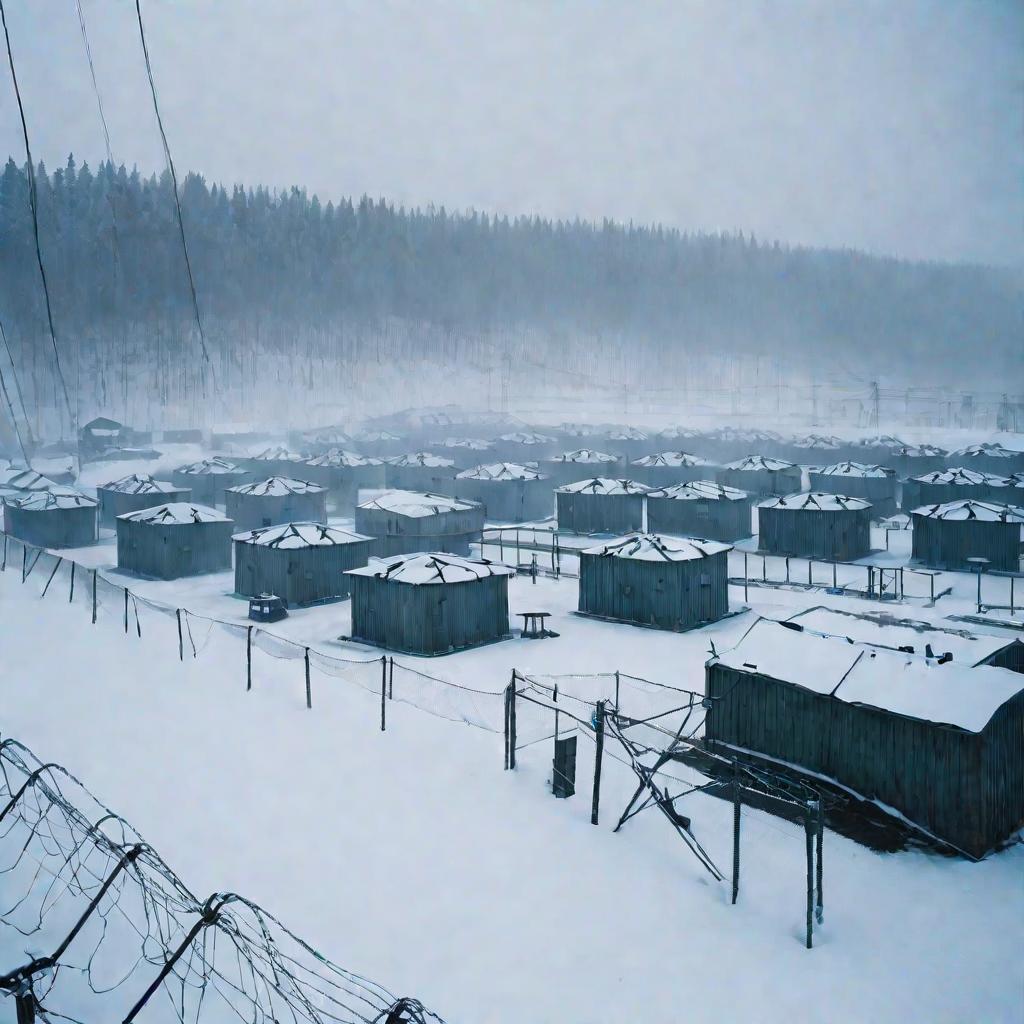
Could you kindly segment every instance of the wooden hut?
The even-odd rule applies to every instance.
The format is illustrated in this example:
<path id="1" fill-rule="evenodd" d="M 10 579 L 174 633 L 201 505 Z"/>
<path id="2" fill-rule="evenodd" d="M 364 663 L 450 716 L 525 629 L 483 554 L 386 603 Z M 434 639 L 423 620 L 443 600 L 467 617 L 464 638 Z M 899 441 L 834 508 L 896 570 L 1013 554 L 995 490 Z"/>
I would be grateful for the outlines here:
<path id="1" fill-rule="evenodd" d="M 643 530 L 644 497 L 649 488 L 635 481 L 604 478 L 594 478 L 564 485 L 556 489 L 556 512 L 558 529 L 583 534 L 601 533 L 622 534 Z"/>
<path id="2" fill-rule="evenodd" d="M 502 461 L 521 465 L 529 463 L 537 463 L 556 454 L 559 446 L 559 440 L 551 434 L 529 431 L 514 431 L 500 436 L 494 442 L 493 455 L 496 461 Z"/>
<path id="3" fill-rule="evenodd" d="M 5 532 L 29 544 L 44 548 L 73 548 L 93 544 L 97 535 L 97 500 L 69 488 L 57 486 L 50 490 L 29 491 L 3 499 Z"/>
<path id="4" fill-rule="evenodd" d="M 237 464 L 221 458 L 212 458 L 179 467 L 171 473 L 172 484 L 182 489 L 188 488 L 191 492 L 190 499 L 198 504 L 209 505 L 224 504 L 226 489 L 244 484 L 249 478 L 249 474 Z"/>
<path id="5" fill-rule="evenodd" d="M 267 479 L 230 488 L 225 492 L 227 516 L 236 523 L 239 530 L 248 530 L 291 522 L 326 522 L 326 488 L 312 482 L 286 477 L 272 477 Z"/>
<path id="6" fill-rule="evenodd" d="M 788 555 L 832 561 L 852 561 L 870 554 L 870 525 L 872 517 L 872 506 L 866 499 L 819 492 L 802 492 L 786 496 L 767 499 L 758 505 L 758 546 L 762 552 L 780 555 Z"/>
<path id="7" fill-rule="evenodd" d="M 893 515 L 897 508 L 897 478 L 894 470 L 878 466 L 849 461 L 844 461 L 812 470 L 808 473 L 811 491 L 839 493 L 845 496 L 862 498 L 871 503 L 876 519 Z"/>
<path id="8" fill-rule="evenodd" d="M 662 488 L 697 480 L 712 480 L 718 467 L 701 457 L 682 451 L 666 451 L 647 455 L 632 461 L 629 471 L 632 477 L 650 486 Z"/>
<path id="9" fill-rule="evenodd" d="M 352 639 L 408 654 L 438 655 L 509 638 L 508 579 L 515 570 L 500 563 L 436 553 L 419 553 L 392 559 L 349 571 L 352 588 Z"/>
<path id="10" fill-rule="evenodd" d="M 401 455 L 385 460 L 385 486 L 392 489 L 424 491 L 444 493 L 449 492 L 457 471 L 454 460 L 423 451 Z"/>
<path id="11" fill-rule="evenodd" d="M 355 508 L 355 528 L 358 533 L 374 538 L 370 553 L 380 557 L 430 550 L 465 555 L 469 553 L 470 545 L 479 540 L 484 526 L 484 508 L 480 503 L 450 496 L 398 490 L 391 490 L 360 504 Z"/>
<path id="12" fill-rule="evenodd" d="M 912 533 L 912 557 L 927 567 L 960 571 L 973 571 L 975 567 L 968 558 L 987 558 L 986 569 L 1017 572 L 1020 567 L 1021 541 L 1021 527 L 1024 522 L 1024 508 L 967 499 L 943 504 L 922 506 L 911 511 Z"/>
<path id="13" fill-rule="evenodd" d="M 458 471 L 469 469 L 482 463 L 494 449 L 494 441 L 477 438 L 469 438 L 447 437 L 440 441 L 428 445 L 428 449 L 433 453 L 453 461 Z"/>
<path id="14" fill-rule="evenodd" d="M 647 493 L 647 530 L 652 533 L 703 537 L 730 543 L 752 535 L 752 499 L 746 492 L 709 481 L 700 480 L 652 490 Z"/>
<path id="15" fill-rule="evenodd" d="M 313 482 L 325 487 L 338 506 L 354 506 L 358 501 L 358 494 L 361 489 L 383 489 L 385 485 L 385 465 L 383 460 L 343 450 L 334 450 L 312 457 L 303 464 L 303 474 Z"/>
<path id="16" fill-rule="evenodd" d="M 595 472 L 606 476 L 617 475 L 623 467 L 624 461 L 617 455 L 588 448 L 583 448 L 565 452 L 538 461 L 539 470 L 550 477 L 553 486 L 559 486 L 583 479 L 593 479 Z"/>
<path id="17" fill-rule="evenodd" d="M 1006 477 L 1024 469 L 1024 452 L 1007 448 L 997 443 L 980 443 L 967 446 L 949 453 L 947 464 Z"/>
<path id="18" fill-rule="evenodd" d="M 79 431 L 79 452 L 82 459 L 92 459 L 106 450 L 120 448 L 132 443 L 132 431 L 122 423 L 107 417 L 96 417 L 82 426 Z"/>
<path id="19" fill-rule="evenodd" d="M 801 487 L 801 471 L 799 466 L 784 460 L 762 455 L 748 455 L 736 461 L 728 463 L 716 473 L 716 478 L 719 483 L 746 491 L 756 497 L 779 496 L 799 491 Z"/>
<path id="20" fill-rule="evenodd" d="M 105 525 L 112 526 L 117 517 L 123 514 L 160 504 L 185 502 L 190 500 L 191 493 L 189 488 L 180 488 L 169 482 L 156 480 L 147 474 L 132 474 L 97 487 L 100 522 Z"/>
<path id="21" fill-rule="evenodd" d="M 346 574 L 348 570 L 367 565 L 372 538 L 320 523 L 288 523 L 236 534 L 234 540 L 235 592 L 249 598 L 271 593 L 281 598 L 287 607 L 308 605 L 327 600 L 347 597 L 350 591 L 350 579 Z"/>
<path id="22" fill-rule="evenodd" d="M 922 505 L 941 504 L 959 500 L 994 500 L 1002 504 L 1001 495 L 1010 495 L 1013 481 L 1009 478 L 962 467 L 931 471 L 903 482 L 902 508 L 908 510 Z"/>
<path id="23" fill-rule="evenodd" d="M 681 631 L 715 621 L 728 614 L 728 554 L 730 546 L 714 540 L 646 534 L 634 534 L 585 550 L 580 554 L 579 611 L 586 614 L 662 629 Z"/>
<path id="24" fill-rule="evenodd" d="M 487 520 L 494 522 L 521 522 L 550 518 L 553 513 L 553 497 L 550 479 L 533 468 L 507 463 L 498 463 L 479 466 L 459 473 L 455 480 L 455 496 L 483 504 Z"/>
<path id="25" fill-rule="evenodd" d="M 168 503 L 120 515 L 116 521 L 118 568 L 153 578 L 168 580 L 231 569 L 231 538 L 234 522 L 213 508 L 189 503 Z"/>
<path id="26" fill-rule="evenodd" d="M 1024 689 L 1021 674 L 990 666 L 974 668 L 813 634 L 798 627 L 760 619 L 735 648 L 706 662 L 705 694 L 710 703 L 705 724 L 706 743 L 727 755 L 734 750 L 751 751 L 832 779 L 866 798 L 891 807 L 928 832 L 974 857 L 983 855 L 1016 830 L 1024 819 Z"/>
<path id="27" fill-rule="evenodd" d="M 603 443 L 608 450 L 622 458 L 624 462 L 629 463 L 645 454 L 650 452 L 652 444 L 650 437 L 646 432 L 632 427 L 615 428 L 608 432 Z"/>

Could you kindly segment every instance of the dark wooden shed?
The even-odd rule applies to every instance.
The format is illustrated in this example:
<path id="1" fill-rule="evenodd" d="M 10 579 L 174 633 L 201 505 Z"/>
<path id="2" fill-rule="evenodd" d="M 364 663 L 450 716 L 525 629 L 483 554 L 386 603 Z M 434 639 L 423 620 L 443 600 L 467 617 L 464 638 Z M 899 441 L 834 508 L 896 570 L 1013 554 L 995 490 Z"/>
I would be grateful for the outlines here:
<path id="1" fill-rule="evenodd" d="M 713 481 L 718 467 L 702 457 L 682 451 L 666 451 L 644 456 L 631 462 L 629 471 L 632 477 L 652 487 L 666 488 L 678 484 L 698 480 Z"/>
<path id="2" fill-rule="evenodd" d="M 191 489 L 178 487 L 170 482 L 155 480 L 147 474 L 132 474 L 97 487 L 100 522 L 111 527 L 119 515 L 160 504 L 186 502 L 191 498 Z"/>
<path id="3" fill-rule="evenodd" d="M 385 488 L 385 466 L 383 460 L 343 450 L 334 450 L 309 459 L 304 465 L 302 473 L 312 481 L 326 488 L 338 507 L 352 508 L 357 502 L 360 489 L 376 490 Z"/>
<path id="4" fill-rule="evenodd" d="M 380 557 L 426 551 L 438 551 L 464 555 L 469 554 L 471 544 L 480 540 L 485 518 L 483 504 L 465 499 L 423 492 L 392 490 L 358 505 L 355 510 L 355 528 L 358 533 L 374 538 L 370 553 Z"/>
<path id="5" fill-rule="evenodd" d="M 585 550 L 580 555 L 579 612 L 634 624 L 669 630 L 682 631 L 720 619 L 728 613 L 728 544 L 706 539 L 634 534 Z"/>
<path id="6" fill-rule="evenodd" d="M 729 543 L 753 535 L 752 518 L 752 499 L 745 491 L 704 480 L 700 480 L 649 491 L 646 496 L 647 508 L 647 529 L 650 533 L 703 537 Z"/>
<path id="7" fill-rule="evenodd" d="M 988 558 L 987 570 L 1020 571 L 1021 527 L 1024 522 L 1024 508 L 972 500 L 961 500 L 938 505 L 922 506 L 911 511 L 912 535 L 912 558 L 927 567 L 960 571 L 975 571 L 968 558 Z"/>
<path id="8" fill-rule="evenodd" d="M 254 598 L 266 592 L 280 597 L 287 607 L 307 605 L 348 596 L 350 589 L 350 579 L 346 574 L 348 570 L 367 565 L 372 538 L 320 523 L 289 523 L 236 534 L 234 538 L 235 593 Z"/>
<path id="9" fill-rule="evenodd" d="M 871 504 L 862 498 L 818 492 L 803 492 L 783 497 L 767 499 L 758 505 L 758 548 L 765 553 L 813 558 L 829 561 L 854 561 L 870 553 L 870 525 L 873 513 Z"/>
<path id="10" fill-rule="evenodd" d="M 398 455 L 385 461 L 385 487 L 395 489 L 443 493 L 451 493 L 452 484 L 457 472 L 454 460 L 425 451 Z"/>
<path id="11" fill-rule="evenodd" d="M 706 694 L 711 703 L 705 723 L 706 742 L 723 753 L 740 747 L 832 779 L 868 799 L 890 806 L 923 829 L 972 856 L 983 856 L 1024 822 L 1024 685 L 1020 674 L 999 667 L 968 667 L 818 635 L 762 618 L 734 649 L 706 662 Z"/>
<path id="12" fill-rule="evenodd" d="M 89 421 L 79 429 L 79 451 L 82 458 L 91 459 L 109 448 L 118 448 L 132 443 L 132 431 L 123 424 L 110 418 L 100 416 Z"/>
<path id="13" fill-rule="evenodd" d="M 116 520 L 118 568 L 153 578 L 168 580 L 231 569 L 231 538 L 235 523 L 214 508 L 188 503 L 173 503 L 160 505 L 122 515 Z"/>
<path id="14" fill-rule="evenodd" d="M 558 529 L 583 534 L 602 533 L 621 534 L 643 530 L 644 498 L 649 488 L 635 481 L 604 478 L 594 478 L 564 485 L 556 489 L 556 512 Z"/>
<path id="15" fill-rule="evenodd" d="M 553 515 L 554 503 L 551 481 L 547 476 L 532 468 L 510 463 L 496 463 L 476 467 L 459 473 L 455 480 L 455 495 L 484 505 L 486 519 L 493 522 L 522 522 L 549 518 Z"/>
<path id="16" fill-rule="evenodd" d="M 754 497 L 780 496 L 796 492 L 801 489 L 801 471 L 799 466 L 784 460 L 762 455 L 748 455 L 736 461 L 728 463 L 716 473 L 716 478 L 719 483 L 746 491 Z"/>
<path id="17" fill-rule="evenodd" d="M 272 477 L 267 479 L 230 488 L 225 492 L 227 516 L 236 523 L 239 530 L 249 530 L 291 522 L 326 522 L 326 488 L 308 481 L 285 477 Z"/>
<path id="18" fill-rule="evenodd" d="M 1024 469 L 1024 451 L 1010 449 L 998 443 L 977 443 L 949 452 L 947 464 L 1003 476 L 1008 476 Z"/>
<path id="19" fill-rule="evenodd" d="M 225 490 L 240 485 L 250 479 L 249 474 L 237 464 L 221 458 L 212 458 L 179 467 L 171 473 L 172 483 L 179 488 L 191 490 L 190 499 L 198 504 L 209 505 L 223 504 L 225 500 Z"/>
<path id="20" fill-rule="evenodd" d="M 994 500 L 998 503 L 1016 503 L 1003 497 L 1023 493 L 1014 488 L 1014 481 L 1010 478 L 963 467 L 955 467 L 947 469 L 932 471 L 904 481 L 902 506 L 905 511 L 924 505 L 939 504 L 968 499 L 987 501 Z"/>
<path id="21" fill-rule="evenodd" d="M 897 507 L 897 493 L 898 485 L 895 471 L 881 466 L 849 461 L 843 461 L 824 467 L 810 469 L 809 474 L 810 490 L 862 498 L 871 503 L 875 519 L 887 517 L 895 514 Z"/>
<path id="22" fill-rule="evenodd" d="M 593 479 L 595 474 L 600 474 L 606 477 L 619 474 L 624 465 L 624 460 L 617 455 L 588 448 L 583 448 L 565 452 L 540 460 L 538 464 L 540 471 L 548 475 L 554 487 L 560 486 L 586 479 Z"/>
<path id="23" fill-rule="evenodd" d="M 509 638 L 508 580 L 515 570 L 500 563 L 436 553 L 419 553 L 406 557 L 398 557 L 348 572 L 352 582 L 352 639 L 408 654 L 438 655 Z"/>
<path id="24" fill-rule="evenodd" d="M 55 486 L 50 490 L 27 491 L 19 495 L 3 498 L 5 532 L 29 544 L 45 548 L 73 548 L 93 544 L 97 535 L 97 501 L 70 488 Z"/>

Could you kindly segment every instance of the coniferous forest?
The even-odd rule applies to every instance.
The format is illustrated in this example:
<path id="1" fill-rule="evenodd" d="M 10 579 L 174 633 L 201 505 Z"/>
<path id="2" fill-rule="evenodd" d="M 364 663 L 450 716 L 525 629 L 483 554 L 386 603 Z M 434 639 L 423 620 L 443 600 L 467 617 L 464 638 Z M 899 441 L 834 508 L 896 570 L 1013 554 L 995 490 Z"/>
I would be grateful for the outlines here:
<path id="1" fill-rule="evenodd" d="M 402 209 L 382 200 L 323 202 L 299 188 L 223 187 L 190 172 L 179 181 L 184 224 L 212 364 L 222 390 L 261 390 L 260 352 L 273 357 L 275 382 L 317 390 L 329 382 L 316 366 L 347 364 L 336 386 L 357 385 L 364 400 L 366 379 L 351 367 L 369 353 L 377 365 L 425 361 L 454 370 L 460 363 L 489 377 L 502 372 L 501 360 L 611 387 L 635 368 L 654 372 L 662 388 L 683 382 L 699 391 L 701 374 L 716 357 L 737 364 L 766 358 L 792 376 L 838 383 L 871 380 L 883 365 L 888 382 L 900 387 L 947 385 L 1003 390 L 1020 368 L 1020 279 L 1011 270 L 906 262 L 854 252 L 794 248 L 740 234 L 698 235 L 657 227 L 512 218 L 434 208 Z M 129 395 L 144 380 L 179 419 L 194 416 L 180 401 L 202 372 L 169 175 L 152 176 L 107 164 L 92 168 L 69 157 L 64 168 L 37 167 L 41 243 L 59 344 L 84 391 L 85 412 L 131 407 Z M 45 390 L 51 349 L 35 255 L 26 170 L 9 159 L 0 176 L 0 315 L 26 387 Z M 965 351 L 986 351 L 984 363 L 962 359 Z M 386 372 L 376 374 L 381 387 L 393 386 Z"/>

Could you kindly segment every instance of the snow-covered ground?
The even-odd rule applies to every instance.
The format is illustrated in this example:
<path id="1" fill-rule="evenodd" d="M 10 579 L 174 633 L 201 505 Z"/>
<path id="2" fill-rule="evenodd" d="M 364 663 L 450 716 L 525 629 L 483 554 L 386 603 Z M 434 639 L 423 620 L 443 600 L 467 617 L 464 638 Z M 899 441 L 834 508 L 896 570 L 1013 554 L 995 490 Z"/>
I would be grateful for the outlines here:
<path id="1" fill-rule="evenodd" d="M 179 662 L 175 620 L 141 608 L 142 636 L 123 634 L 119 602 L 110 600 L 93 627 L 85 606 L 53 591 L 40 601 L 41 577 L 24 584 L 11 565 L 0 577 L 0 728 L 80 775 L 95 793 L 131 820 L 198 894 L 228 888 L 254 898 L 341 964 L 422 1000 L 452 1022 L 745 1020 L 1020 1021 L 1024 965 L 1024 847 L 1019 845 L 976 864 L 912 851 L 882 856 L 829 832 L 825 845 L 825 920 L 811 952 L 802 947 L 805 888 L 803 830 L 745 808 L 740 902 L 730 907 L 728 887 L 707 875 L 656 811 L 642 813 L 616 835 L 610 831 L 635 786 L 632 772 L 614 757 L 605 760 L 600 827 L 589 824 L 593 747 L 581 738 L 577 796 L 558 802 L 549 793 L 550 743 L 521 749 L 517 772 L 502 772 L 502 735 L 439 718 L 397 700 L 388 704 L 388 731 L 379 731 L 379 697 L 349 681 L 313 672 L 313 710 L 306 710 L 302 663 L 255 653 L 253 692 L 245 693 L 244 640 L 196 625 L 200 657 Z M 575 580 L 519 580 L 511 582 L 511 610 L 548 610 L 559 639 L 530 642 L 517 639 L 438 659 L 395 659 L 414 668 L 497 695 L 514 667 L 529 673 L 627 672 L 699 691 L 710 643 L 727 647 L 760 614 L 790 613 L 815 603 L 860 610 L 878 604 L 802 590 L 749 590 L 750 611 L 689 634 L 671 634 L 575 617 Z M 231 597 L 228 573 L 170 584 L 130 580 L 130 588 L 167 604 L 244 622 L 245 604 Z M 297 612 L 271 629 L 324 651 L 362 659 L 380 652 L 335 641 L 348 630 L 347 601 Z M 699 840 L 728 871 L 732 807 L 699 793 L 681 802 Z M 973 610 L 973 580 L 947 573 L 955 589 L 933 609 L 916 602 L 908 614 L 931 619 Z M 26 943 L 0 930 L 0 969 L 20 962 Z M 109 545 L 88 549 L 96 564 L 110 564 Z M 732 587 L 732 605 L 742 606 L 742 588 Z"/>

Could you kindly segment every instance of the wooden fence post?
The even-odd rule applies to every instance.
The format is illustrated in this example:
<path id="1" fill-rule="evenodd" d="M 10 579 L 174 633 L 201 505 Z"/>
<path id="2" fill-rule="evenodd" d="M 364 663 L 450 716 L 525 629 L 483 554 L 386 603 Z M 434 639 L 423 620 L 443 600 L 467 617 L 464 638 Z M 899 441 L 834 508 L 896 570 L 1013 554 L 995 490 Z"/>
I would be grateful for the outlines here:
<path id="1" fill-rule="evenodd" d="M 394 668 L 395 664 L 393 656 L 389 660 L 389 668 L 388 691 L 388 699 L 393 699 Z"/>
<path id="2" fill-rule="evenodd" d="M 743 553 L 744 597 L 744 602 L 748 602 L 748 554 L 745 550 Z"/>
<path id="3" fill-rule="evenodd" d="M 21 582 L 24 583 L 27 577 L 27 546 L 23 542 L 22 547 L 22 573 Z"/>
<path id="4" fill-rule="evenodd" d="M 620 670 L 615 670 L 615 708 L 617 714 L 620 710 Z"/>
<path id="5" fill-rule="evenodd" d="M 304 652 L 305 680 L 306 694 L 306 705 L 309 710 L 312 707 L 311 698 L 310 664 L 309 655 L 309 647 L 305 647 Z"/>
<path id="6" fill-rule="evenodd" d="M 811 949 L 813 944 L 814 885 L 814 833 L 815 829 L 813 801 L 809 801 L 805 808 L 804 823 L 805 827 L 806 865 L 807 880 L 806 885 L 806 948 Z"/>
<path id="7" fill-rule="evenodd" d="M 92 624 L 96 624 L 97 618 L 97 570 L 94 568 L 92 575 L 92 615 L 91 620 Z"/>
<path id="8" fill-rule="evenodd" d="M 598 825 L 599 821 L 600 786 L 603 755 L 604 733 L 605 700 L 598 700 L 596 704 L 595 727 L 595 766 L 592 797 L 592 810 L 591 821 L 592 825 Z"/>
<path id="9" fill-rule="evenodd" d="M 3 544 L 2 563 L 0 563 L 0 571 L 6 571 L 7 557 L 8 535 L 4 532 L 3 539 Z"/>
<path id="10" fill-rule="evenodd" d="M 179 661 L 183 661 L 183 636 L 181 616 L 181 609 L 177 607 L 176 614 L 179 649 Z"/>
<path id="11" fill-rule="evenodd" d="M 738 898 L 740 866 L 741 791 L 739 765 L 734 759 L 733 764 L 733 778 L 732 782 L 733 798 L 733 858 L 731 903 L 735 905 Z"/>
<path id="12" fill-rule="evenodd" d="M 514 770 L 516 766 L 516 673 L 513 669 L 509 690 L 509 722 L 508 726 L 509 746 L 509 754 L 508 761 L 510 770 Z"/>
<path id="13" fill-rule="evenodd" d="M 76 563 L 73 559 L 71 562 L 70 586 L 69 595 L 69 604 L 73 603 L 75 580 Z"/>
<path id="14" fill-rule="evenodd" d="M 128 630 L 128 591 L 126 586 L 124 589 L 124 631 L 127 636 Z"/>
<path id="15" fill-rule="evenodd" d="M 253 625 L 248 625 L 247 630 L 246 659 L 247 665 L 247 685 L 246 690 L 251 692 L 252 686 L 252 641 Z"/>
<path id="16" fill-rule="evenodd" d="M 815 913 L 816 921 L 820 926 L 823 922 L 823 862 L 822 858 L 823 850 L 824 814 L 823 802 L 819 793 L 817 804 L 816 829 L 816 909 Z"/>
<path id="17" fill-rule="evenodd" d="M 381 655 L 381 689 L 380 712 L 380 726 L 382 733 L 386 728 L 386 708 L 387 692 L 388 670 L 387 656 Z"/>

